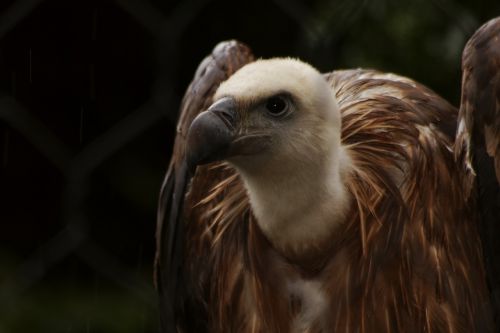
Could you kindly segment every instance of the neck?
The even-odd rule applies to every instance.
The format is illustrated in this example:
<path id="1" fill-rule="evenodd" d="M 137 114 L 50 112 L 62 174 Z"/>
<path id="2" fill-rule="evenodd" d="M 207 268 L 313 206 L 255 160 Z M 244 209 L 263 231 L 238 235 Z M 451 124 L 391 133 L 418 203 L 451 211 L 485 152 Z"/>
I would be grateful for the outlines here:
<path id="1" fill-rule="evenodd" d="M 289 255 L 296 256 L 304 256 L 322 249 L 339 225 L 343 223 L 349 207 L 349 196 L 344 183 L 349 164 L 349 159 L 343 147 L 339 146 L 318 163 L 312 159 L 299 165 L 295 163 L 280 163 L 278 168 L 266 168 L 266 172 L 260 172 L 250 175 L 242 172 L 249 195 L 251 204 L 259 226 L 273 246 Z"/>

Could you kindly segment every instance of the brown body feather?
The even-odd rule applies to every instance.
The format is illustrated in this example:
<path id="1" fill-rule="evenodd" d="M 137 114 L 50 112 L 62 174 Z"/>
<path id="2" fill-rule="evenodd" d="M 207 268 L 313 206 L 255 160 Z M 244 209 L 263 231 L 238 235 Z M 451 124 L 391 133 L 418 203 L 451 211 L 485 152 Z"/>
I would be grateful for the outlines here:
<path id="1" fill-rule="evenodd" d="M 337 229 L 326 250 L 307 258 L 291 258 L 275 249 L 260 231 L 254 219 L 244 185 L 234 170 L 225 163 L 211 164 L 197 168 L 183 201 L 184 188 L 179 192 L 168 182 L 181 167 L 184 157 L 182 137 L 194 116 L 181 117 L 179 138 L 164 188 L 164 197 L 176 197 L 177 204 L 164 198 L 160 205 L 159 225 L 168 220 L 170 233 L 179 229 L 181 262 L 172 268 L 172 253 L 176 251 L 166 230 L 159 229 L 158 283 L 165 312 L 164 331 L 169 332 L 174 328 L 180 332 L 486 332 L 494 330 L 475 208 L 468 203 L 467 178 L 463 176 L 465 162 L 456 164 L 453 152 L 457 110 L 427 88 L 407 78 L 365 70 L 345 70 L 324 75 L 337 99 L 342 116 L 342 144 L 346 146 L 353 161 L 353 167 L 347 179 L 347 188 L 354 199 L 345 223 Z M 320 290 L 325 297 L 316 308 L 311 298 L 302 295 L 309 290 Z M 172 211 L 172 206 L 182 208 L 175 216 L 166 217 L 165 210 Z M 208 86 L 216 87 L 224 78 L 208 80 Z M 196 99 L 200 96 L 187 94 L 184 105 Z M 245 48 L 246 58 L 239 58 L 238 66 L 251 59 Z M 224 54 L 230 64 L 236 53 L 231 52 Z M 211 104 L 211 94 L 202 97 Z M 303 289 L 290 287 L 299 282 Z"/>

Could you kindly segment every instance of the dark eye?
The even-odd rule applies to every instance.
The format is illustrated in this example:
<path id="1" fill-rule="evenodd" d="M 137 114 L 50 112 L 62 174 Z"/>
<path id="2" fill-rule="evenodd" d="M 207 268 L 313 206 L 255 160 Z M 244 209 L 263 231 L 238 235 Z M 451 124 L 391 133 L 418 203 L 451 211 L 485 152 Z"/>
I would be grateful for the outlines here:
<path id="1" fill-rule="evenodd" d="M 273 115 L 274 116 L 280 116 L 284 115 L 287 111 L 288 107 L 288 104 L 284 97 L 278 96 L 273 96 L 268 99 L 266 103 L 266 108 L 269 114 Z"/>

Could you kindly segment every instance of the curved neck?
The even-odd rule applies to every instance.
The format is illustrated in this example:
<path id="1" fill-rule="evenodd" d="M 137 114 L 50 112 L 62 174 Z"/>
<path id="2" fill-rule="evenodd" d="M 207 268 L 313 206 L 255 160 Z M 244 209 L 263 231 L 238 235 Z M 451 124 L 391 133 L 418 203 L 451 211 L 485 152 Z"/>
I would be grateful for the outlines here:
<path id="1" fill-rule="evenodd" d="M 250 175 L 242 173 L 249 195 L 251 204 L 259 226 L 264 234 L 276 248 L 287 253 L 299 255 L 318 250 L 344 220 L 349 208 L 349 195 L 343 180 L 350 164 L 350 160 L 341 144 L 333 148 L 329 155 L 314 164 L 312 159 L 301 164 L 281 164 L 279 168 L 269 168 L 264 172 Z"/>

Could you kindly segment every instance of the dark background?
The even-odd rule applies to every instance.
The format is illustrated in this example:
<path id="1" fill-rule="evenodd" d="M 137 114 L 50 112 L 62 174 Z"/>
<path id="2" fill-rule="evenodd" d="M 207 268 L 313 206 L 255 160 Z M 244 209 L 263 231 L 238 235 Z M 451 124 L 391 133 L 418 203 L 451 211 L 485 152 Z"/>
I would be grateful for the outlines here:
<path id="1" fill-rule="evenodd" d="M 217 42 L 232 38 L 246 42 L 259 57 L 284 56 L 300 57 L 324 71 L 340 68 L 369 67 L 409 76 L 429 86 L 457 106 L 460 90 L 460 55 L 466 40 L 481 23 L 500 14 L 499 0 L 481 1 L 422 0 L 309 1 L 281 0 L 248 2 L 204 0 L 171 1 L 161 0 L 0 0 L 0 332 L 155 332 L 157 328 L 157 307 L 152 275 L 156 205 L 158 192 L 170 155 L 180 99 L 198 64 Z"/>

